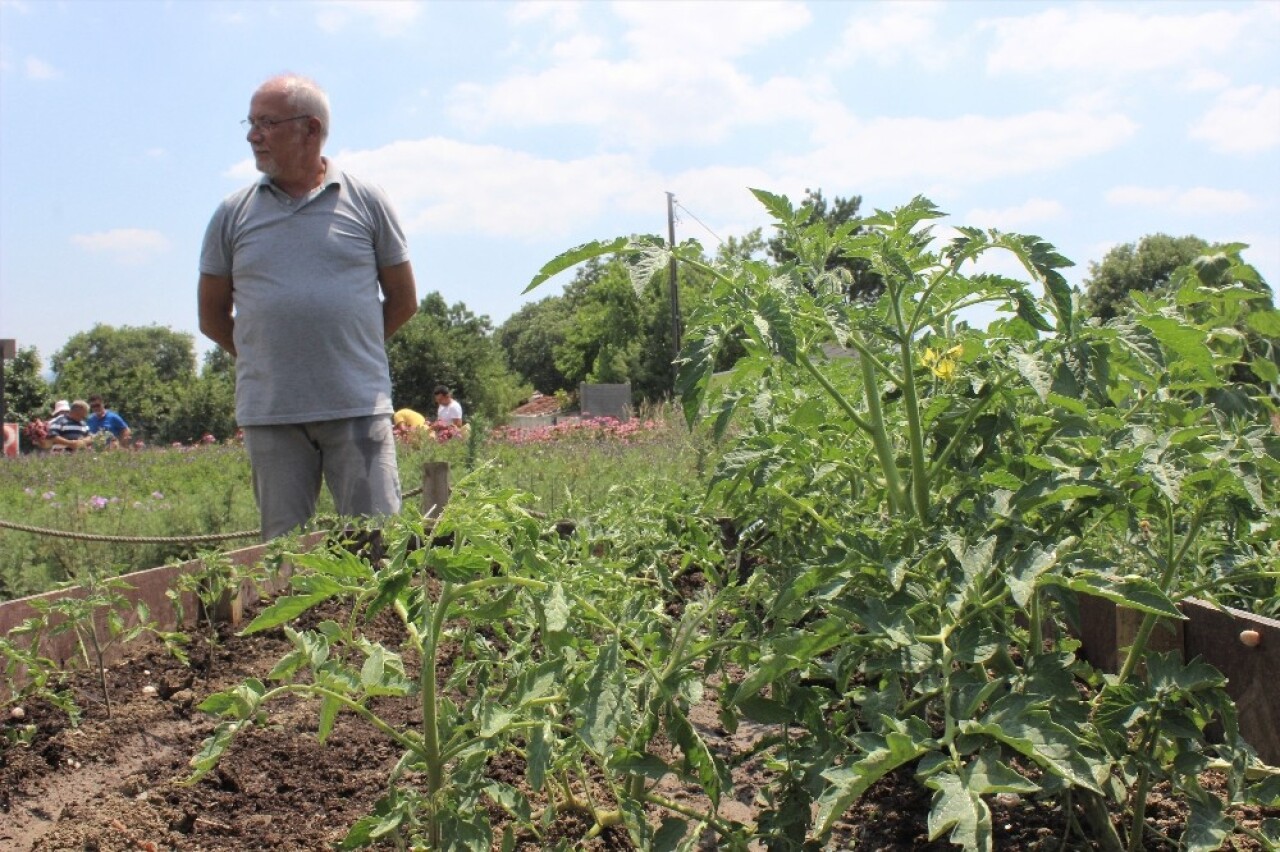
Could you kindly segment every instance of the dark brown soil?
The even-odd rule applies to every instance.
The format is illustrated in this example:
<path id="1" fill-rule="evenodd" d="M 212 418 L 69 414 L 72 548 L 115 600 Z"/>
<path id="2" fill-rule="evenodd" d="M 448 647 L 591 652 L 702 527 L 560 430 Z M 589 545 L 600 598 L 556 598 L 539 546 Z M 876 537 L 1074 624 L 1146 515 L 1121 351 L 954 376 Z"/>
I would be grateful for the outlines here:
<path id="1" fill-rule="evenodd" d="M 340 716 L 331 738 L 322 746 L 315 737 L 316 708 L 302 701 L 272 703 L 269 724 L 242 734 L 216 770 L 191 787 L 179 783 L 189 772 L 189 762 L 216 721 L 195 708 L 205 696 L 252 676 L 263 677 L 290 647 L 279 631 L 245 637 L 225 631 L 210 664 L 204 649 L 197 644 L 189 669 L 167 655 L 157 643 L 137 643 L 127 660 L 108 669 L 114 711 L 108 719 L 97 682 L 80 673 L 70 681 L 85 716 L 78 727 L 69 727 L 65 714 L 37 701 L 26 706 L 22 723 L 5 720 L 0 726 L 36 725 L 33 741 L 0 750 L 0 850 L 99 850 L 186 850 L 203 852 L 331 849 L 354 821 L 371 811 L 400 752 L 397 746 L 350 715 Z M 831 850 L 938 850 L 955 848 L 942 841 L 928 842 L 929 795 L 905 771 L 880 781 L 843 819 Z M 720 728 L 714 704 L 696 707 L 693 720 L 735 770 L 735 789 L 720 805 L 723 816 L 751 825 L 757 813 L 757 797 L 773 777 L 763 758 L 749 755 L 751 745 L 772 730 L 744 723 L 732 736 Z M 1057 805 L 1007 795 L 991 801 L 998 850 L 1048 850 L 1089 848 L 1064 843 L 1067 816 Z M 590 821 L 574 811 L 563 810 L 541 837 L 521 835 L 516 848 L 529 852 L 567 840 L 571 848 L 589 850 L 636 849 L 626 832 L 617 828 L 585 841 Z M 1177 802 L 1155 796 L 1148 814 L 1173 837 L 1184 810 Z M 490 761 L 490 776 L 522 787 L 523 766 L 517 757 L 505 754 Z M 664 781 L 662 795 L 694 808 L 707 802 L 698 789 Z M 414 721 L 413 707 L 380 707 L 405 725 Z M 602 784 L 588 793 L 598 802 L 611 801 Z M 506 818 L 495 806 L 489 812 L 495 828 Z M 1237 837 L 1235 849 L 1259 849 Z M 714 838 L 708 837 L 700 848 L 716 849 Z M 394 631 L 395 623 L 383 623 L 379 630 Z M 1279 814 L 1250 813 L 1252 819 Z"/>

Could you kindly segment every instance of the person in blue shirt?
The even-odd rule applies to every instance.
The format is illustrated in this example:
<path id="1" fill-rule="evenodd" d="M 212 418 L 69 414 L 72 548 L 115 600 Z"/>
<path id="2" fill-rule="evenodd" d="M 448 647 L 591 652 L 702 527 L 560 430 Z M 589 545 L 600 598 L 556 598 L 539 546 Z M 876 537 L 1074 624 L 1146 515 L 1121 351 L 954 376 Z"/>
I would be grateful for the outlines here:
<path id="1" fill-rule="evenodd" d="M 131 439 L 131 431 L 129 426 L 119 414 L 107 408 L 100 394 L 89 397 L 90 413 L 86 422 L 91 434 L 97 434 L 105 429 L 111 434 L 117 444 L 122 447 L 129 446 Z"/>

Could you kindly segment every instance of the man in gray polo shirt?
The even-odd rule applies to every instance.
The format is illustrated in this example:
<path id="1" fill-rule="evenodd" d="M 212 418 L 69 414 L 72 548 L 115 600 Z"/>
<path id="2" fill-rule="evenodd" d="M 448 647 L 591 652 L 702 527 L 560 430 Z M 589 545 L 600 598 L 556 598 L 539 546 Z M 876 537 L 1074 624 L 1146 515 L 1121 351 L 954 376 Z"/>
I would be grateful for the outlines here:
<path id="1" fill-rule="evenodd" d="M 262 179 L 223 200 L 209 223 L 202 247 L 198 293 L 200 331 L 236 358 L 236 418 L 244 433 L 265 541 L 304 525 L 314 513 L 322 482 L 327 483 L 339 513 L 346 517 L 385 517 L 400 511 L 399 481 L 391 419 L 393 413 L 385 340 L 415 314 L 416 287 L 403 231 L 383 191 L 349 176 L 321 154 L 329 129 L 328 97 L 312 80 L 285 74 L 266 81 L 251 98 L 247 137 Z"/>

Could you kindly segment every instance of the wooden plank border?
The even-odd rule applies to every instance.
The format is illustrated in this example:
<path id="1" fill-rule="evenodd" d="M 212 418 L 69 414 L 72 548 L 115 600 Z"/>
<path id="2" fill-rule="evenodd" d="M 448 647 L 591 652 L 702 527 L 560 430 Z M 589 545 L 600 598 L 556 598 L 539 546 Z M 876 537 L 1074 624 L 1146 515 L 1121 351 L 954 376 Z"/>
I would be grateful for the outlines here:
<path id="1" fill-rule="evenodd" d="M 193 626 L 197 611 L 197 602 L 193 593 L 185 594 L 182 603 L 184 623 L 178 623 L 178 611 L 166 593 L 175 586 L 178 576 L 199 571 L 203 564 L 199 559 L 121 575 L 120 579 L 132 588 L 124 593 L 134 603 L 141 601 L 147 605 L 151 619 L 161 630 L 181 630 Z M 39 612 L 32 606 L 32 601 L 50 601 L 66 597 L 82 597 L 86 594 L 81 587 L 71 587 L 0 603 L 0 637 Z M 277 575 L 260 586 L 248 582 L 228 602 L 221 617 L 233 624 L 241 623 L 246 606 L 262 594 L 275 594 L 286 586 L 291 570 L 286 562 Z M 43 638 L 39 653 L 64 668 L 80 654 L 74 632 L 69 632 Z M 268 551 L 269 545 L 261 544 L 224 553 L 235 565 L 248 565 L 261 561 Z M 310 550 L 325 539 L 327 533 L 320 531 L 300 536 L 296 544 L 304 551 Z M 118 662 L 126 649 L 112 645 L 105 656 L 108 663 Z M 138 619 L 131 610 L 124 614 L 126 627 L 136 625 Z M 106 611 L 98 613 L 98 629 L 105 629 Z"/>
<path id="2" fill-rule="evenodd" d="M 1177 624 L 1174 630 L 1155 630 L 1152 637 L 1159 642 L 1157 648 L 1180 650 L 1185 660 L 1200 658 L 1220 671 L 1227 679 L 1226 691 L 1235 702 L 1242 736 L 1267 764 L 1280 766 L 1280 621 L 1231 608 L 1219 608 L 1202 600 L 1187 598 L 1178 605 L 1187 620 Z M 1081 655 L 1099 670 L 1110 672 L 1118 671 L 1122 650 L 1131 645 L 1139 618 L 1135 620 L 1135 612 L 1098 597 L 1081 595 L 1079 599 Z M 1257 644 L 1246 644 L 1241 637 L 1246 630 L 1256 633 Z"/>

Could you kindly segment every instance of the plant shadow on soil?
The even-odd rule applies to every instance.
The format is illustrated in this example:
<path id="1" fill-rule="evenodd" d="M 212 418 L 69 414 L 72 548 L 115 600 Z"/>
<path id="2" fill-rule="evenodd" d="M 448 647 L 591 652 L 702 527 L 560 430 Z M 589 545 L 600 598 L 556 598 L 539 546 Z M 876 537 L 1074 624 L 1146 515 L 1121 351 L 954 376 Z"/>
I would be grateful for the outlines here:
<path id="1" fill-rule="evenodd" d="M 212 655 L 194 638 L 190 668 L 170 657 L 158 643 L 140 642 L 128 648 L 128 658 L 109 668 L 113 713 L 107 718 L 97 681 L 80 671 L 68 680 L 85 715 L 77 728 L 68 725 L 66 715 L 41 701 L 25 705 L 25 719 L 0 726 L 36 725 L 32 741 L 0 751 L 0 848 L 16 852 L 166 850 L 205 852 L 333 849 L 352 823 L 371 811 L 401 753 L 393 743 L 349 714 L 340 715 L 327 744 L 316 741 L 316 706 L 300 699 L 272 702 L 269 723 L 241 734 L 215 770 L 191 787 L 177 783 L 189 774 L 189 762 L 217 721 L 195 708 L 206 696 L 253 676 L 262 678 L 291 647 L 279 629 L 245 637 L 224 628 Z M 877 782 L 843 818 L 828 850 L 954 850 L 944 839 L 928 841 L 929 794 L 904 770 Z M 734 790 L 722 800 L 721 815 L 747 823 L 753 820 L 758 794 L 772 780 L 766 759 L 750 748 L 771 729 L 744 724 L 732 736 L 720 727 L 711 689 L 706 704 L 692 709 L 691 718 L 734 770 Z M 1064 842 L 1068 815 L 1057 804 L 1013 796 L 991 802 L 996 850 L 1048 850 L 1093 848 Z M 615 827 L 587 841 L 590 819 L 563 809 L 540 836 L 518 833 L 517 849 L 528 852 L 566 842 L 570 848 L 588 850 L 636 850 L 627 832 Z M 505 753 L 490 760 L 490 775 L 524 790 L 536 804 L 546 804 L 546 796 L 528 789 L 520 756 Z M 1186 809 L 1157 792 L 1147 811 L 1152 824 L 1175 838 Z M 694 807 L 707 804 L 699 788 L 668 779 L 662 781 L 664 796 Z M 394 646 L 401 625 L 384 612 L 365 633 Z M 416 724 L 415 707 L 380 706 L 398 725 Z M 308 612 L 300 627 L 344 615 L 335 605 Z M 584 792 L 600 804 L 612 802 L 609 790 L 597 777 Z M 488 809 L 497 838 L 507 815 L 493 805 Z M 1259 810 L 1246 817 L 1280 816 L 1280 809 Z M 718 849 L 714 836 L 706 836 L 698 849 Z M 1172 843 L 1146 847 L 1173 850 Z"/>

